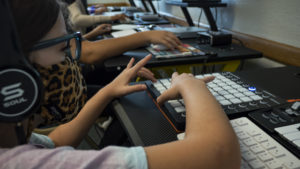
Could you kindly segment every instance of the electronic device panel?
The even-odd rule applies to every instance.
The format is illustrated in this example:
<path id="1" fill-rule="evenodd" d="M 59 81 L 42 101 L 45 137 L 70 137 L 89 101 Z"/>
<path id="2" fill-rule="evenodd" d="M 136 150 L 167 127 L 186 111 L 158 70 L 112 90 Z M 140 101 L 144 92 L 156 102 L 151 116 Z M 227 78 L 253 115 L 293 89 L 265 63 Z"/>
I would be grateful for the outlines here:
<path id="1" fill-rule="evenodd" d="M 177 37 L 181 39 L 192 38 L 196 38 L 200 35 L 197 33 L 201 32 L 205 32 L 208 30 L 197 27 L 193 26 L 187 27 L 182 26 L 180 27 L 160 27 L 158 26 L 153 29 L 155 30 L 162 30 L 174 33 Z"/>
<path id="2" fill-rule="evenodd" d="M 238 138 L 240 146 L 241 157 L 242 157 L 241 161 L 241 165 L 240 169 L 262 169 L 266 168 L 271 169 L 300 169 L 300 162 L 299 157 L 300 153 L 298 148 L 298 153 L 293 153 L 270 135 L 258 126 L 247 117 L 242 117 L 240 118 L 229 120 Z M 180 141 L 184 138 L 185 133 L 181 133 L 176 136 Z"/>
<path id="3" fill-rule="evenodd" d="M 282 105 L 249 113 L 249 117 L 257 124 L 267 132 L 274 136 L 277 140 L 283 144 L 292 152 L 300 158 L 300 102 L 296 102 L 294 103 L 289 103 Z"/>
<path id="4" fill-rule="evenodd" d="M 167 49 L 167 47 L 163 45 L 153 45 L 147 48 L 148 51 L 153 54 L 156 59 L 166 59 L 175 58 L 186 57 L 199 56 L 203 56 L 207 55 L 206 53 L 188 44 L 183 44 L 179 46 L 176 49 L 172 50 Z"/>
<path id="5" fill-rule="evenodd" d="M 244 80 L 237 76 L 229 72 L 221 72 L 223 73 L 218 73 L 199 75 L 194 76 L 197 78 L 202 78 L 205 76 L 215 76 L 215 80 L 214 80 L 206 85 L 212 94 L 221 105 L 226 113 L 230 118 L 237 117 L 247 114 L 248 112 L 264 108 L 269 108 L 286 102 L 282 99 L 263 89 L 261 89 L 254 85 L 251 85 Z M 177 130 L 182 131 L 185 129 L 185 108 L 183 100 L 171 100 L 165 103 L 161 108 L 168 118 L 170 120 Z M 148 90 L 153 97 L 156 98 L 163 92 L 170 87 L 171 84 L 170 79 L 160 79 L 155 83 L 148 81 L 146 83 Z"/>

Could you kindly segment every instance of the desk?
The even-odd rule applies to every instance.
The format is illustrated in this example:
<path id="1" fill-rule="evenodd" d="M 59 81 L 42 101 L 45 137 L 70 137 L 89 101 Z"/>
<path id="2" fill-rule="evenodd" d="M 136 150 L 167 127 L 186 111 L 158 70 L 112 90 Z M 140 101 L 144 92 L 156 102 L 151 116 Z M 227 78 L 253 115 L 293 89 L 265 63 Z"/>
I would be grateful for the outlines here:
<path id="1" fill-rule="evenodd" d="M 202 56 L 196 57 L 198 56 L 182 58 L 168 59 L 157 59 L 153 58 L 148 62 L 146 66 L 149 67 L 170 66 L 175 65 L 182 65 L 198 63 L 218 62 L 223 61 L 241 60 L 262 57 L 262 53 L 236 44 L 234 44 L 223 46 L 215 46 L 215 47 L 208 45 L 198 45 L 195 39 L 185 39 L 181 42 L 189 44 L 196 47 L 205 52 L 213 52 L 217 54 L 217 56 Z M 150 53 L 144 48 L 140 48 L 135 50 L 129 51 L 120 56 L 109 59 L 104 62 L 105 69 L 108 71 L 119 71 L 125 68 L 129 61 L 131 57 L 135 57 L 136 61 L 140 60 Z"/>
<path id="2" fill-rule="evenodd" d="M 162 113 L 157 108 L 153 101 L 149 96 L 147 92 L 144 91 L 131 94 L 114 101 L 112 104 L 112 108 L 126 131 L 133 145 L 137 145 L 146 146 L 164 143 L 176 140 L 176 132 L 164 117 Z M 285 99 L 296 98 L 300 98 L 300 67 L 284 67 L 280 68 L 275 68 L 241 72 L 234 73 L 252 83 L 257 85 Z"/>

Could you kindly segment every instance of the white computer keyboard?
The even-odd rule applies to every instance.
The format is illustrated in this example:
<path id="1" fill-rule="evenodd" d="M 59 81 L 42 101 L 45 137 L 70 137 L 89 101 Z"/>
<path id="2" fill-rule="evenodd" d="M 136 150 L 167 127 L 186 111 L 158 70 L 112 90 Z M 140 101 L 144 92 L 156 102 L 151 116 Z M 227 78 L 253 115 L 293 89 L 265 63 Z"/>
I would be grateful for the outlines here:
<path id="1" fill-rule="evenodd" d="M 295 124 L 290 125 L 286 126 L 280 127 L 275 128 L 275 131 L 283 138 L 292 144 L 300 150 L 300 123 Z"/>
<path id="2" fill-rule="evenodd" d="M 300 159 L 299 159 L 266 133 L 246 117 L 242 117 L 235 119 L 231 120 L 230 122 L 234 130 L 237 135 L 239 140 L 242 159 L 241 169 L 300 169 Z M 184 133 L 176 135 L 178 139 L 184 139 Z"/>

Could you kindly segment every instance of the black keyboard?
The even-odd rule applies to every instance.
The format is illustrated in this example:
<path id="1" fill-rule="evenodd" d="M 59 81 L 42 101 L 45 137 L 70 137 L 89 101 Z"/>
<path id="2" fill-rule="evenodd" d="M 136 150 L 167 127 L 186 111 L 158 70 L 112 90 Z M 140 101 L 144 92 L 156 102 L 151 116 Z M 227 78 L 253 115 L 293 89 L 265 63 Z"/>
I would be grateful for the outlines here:
<path id="1" fill-rule="evenodd" d="M 296 102 L 294 103 L 288 103 L 270 108 L 257 111 L 249 113 L 250 118 L 263 129 L 278 141 L 292 152 L 300 159 L 300 102 Z"/>
<path id="2" fill-rule="evenodd" d="M 218 73 L 199 75 L 194 76 L 197 78 L 202 78 L 205 76 L 215 76 L 215 80 L 207 84 L 209 91 L 214 95 L 216 99 L 221 105 L 226 113 L 230 118 L 239 117 L 245 113 L 246 114 L 250 111 L 266 108 L 272 107 L 284 103 L 285 101 L 265 90 L 261 89 L 254 85 L 248 83 L 244 80 L 237 76 L 229 72 L 221 72 L 223 73 Z M 167 102 L 161 107 L 164 112 L 176 128 L 177 130 L 182 131 L 185 129 L 185 108 L 184 103 L 182 99 L 178 100 L 171 100 Z M 147 81 L 146 84 L 151 95 L 156 98 L 163 92 L 170 87 L 171 84 L 170 79 L 159 79 L 158 82 L 154 83 Z"/>

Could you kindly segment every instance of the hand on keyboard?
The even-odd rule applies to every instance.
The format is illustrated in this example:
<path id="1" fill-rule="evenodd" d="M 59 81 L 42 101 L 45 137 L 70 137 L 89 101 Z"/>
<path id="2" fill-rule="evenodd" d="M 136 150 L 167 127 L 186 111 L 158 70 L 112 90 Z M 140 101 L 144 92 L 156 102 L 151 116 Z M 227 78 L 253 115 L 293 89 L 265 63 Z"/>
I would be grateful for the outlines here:
<path id="1" fill-rule="evenodd" d="M 205 86 L 200 84 L 211 82 L 214 78 L 214 76 L 209 76 L 205 77 L 202 79 L 197 79 L 191 74 L 184 73 L 180 75 L 176 72 L 175 71 L 172 75 L 171 83 L 169 88 L 158 97 L 157 100 L 158 104 L 162 105 L 165 101 L 170 100 L 179 99 L 181 96 L 182 89 L 183 90 L 187 88 L 194 88 L 194 90 L 197 90 L 201 86 Z"/>

